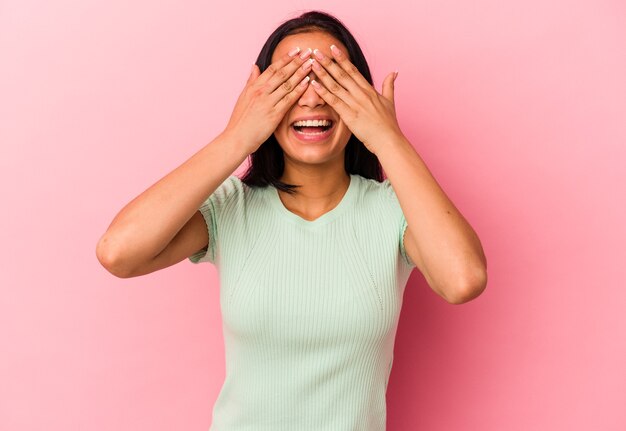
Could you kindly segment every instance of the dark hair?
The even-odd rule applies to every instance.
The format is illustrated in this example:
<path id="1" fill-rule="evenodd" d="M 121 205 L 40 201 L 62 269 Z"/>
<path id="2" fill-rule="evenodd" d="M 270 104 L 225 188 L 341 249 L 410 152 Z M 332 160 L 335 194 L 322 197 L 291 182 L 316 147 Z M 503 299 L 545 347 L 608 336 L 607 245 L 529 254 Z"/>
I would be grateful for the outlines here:
<path id="1" fill-rule="evenodd" d="M 271 63 L 272 54 L 279 43 L 285 36 L 301 33 L 320 31 L 330 34 L 342 43 L 347 49 L 350 60 L 369 83 L 373 85 L 370 70 L 361 49 L 353 36 L 342 22 L 328 13 L 317 11 L 309 11 L 295 18 L 285 21 L 269 36 L 257 58 L 256 63 L 262 73 Z M 254 152 L 250 155 L 251 163 L 241 180 L 246 185 L 263 187 L 271 184 L 278 189 L 288 193 L 294 193 L 297 185 L 285 183 L 279 180 L 284 170 L 284 153 L 273 134 Z M 376 155 L 368 150 L 363 143 L 352 134 L 345 148 L 345 169 L 348 174 L 356 174 L 379 181 L 383 181 L 382 167 Z"/>

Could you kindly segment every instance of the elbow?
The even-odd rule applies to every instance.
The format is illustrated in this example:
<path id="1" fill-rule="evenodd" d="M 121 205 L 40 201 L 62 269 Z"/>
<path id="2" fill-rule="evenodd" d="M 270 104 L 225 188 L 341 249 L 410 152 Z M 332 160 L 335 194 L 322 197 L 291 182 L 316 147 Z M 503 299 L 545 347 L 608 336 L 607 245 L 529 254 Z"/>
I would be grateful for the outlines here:
<path id="1" fill-rule="evenodd" d="M 111 274 L 119 278 L 129 278 L 132 276 L 130 272 L 125 269 L 123 265 L 120 264 L 121 260 L 118 258 L 118 254 L 114 251 L 112 247 L 108 245 L 108 240 L 106 236 L 103 236 L 97 243 L 95 252 L 98 260 L 103 267 Z"/>
<path id="2" fill-rule="evenodd" d="M 452 291 L 455 293 L 450 295 L 446 298 L 449 303 L 458 305 L 468 302 L 476 298 L 485 290 L 487 283 L 487 274 L 486 267 L 481 266 L 469 272 L 456 283 L 456 288 Z"/>

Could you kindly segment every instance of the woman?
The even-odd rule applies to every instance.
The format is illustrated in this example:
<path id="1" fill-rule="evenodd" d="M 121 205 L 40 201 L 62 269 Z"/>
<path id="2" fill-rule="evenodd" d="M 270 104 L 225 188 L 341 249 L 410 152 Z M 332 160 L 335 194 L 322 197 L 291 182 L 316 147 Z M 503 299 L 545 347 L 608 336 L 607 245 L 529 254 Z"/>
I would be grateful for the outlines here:
<path id="1" fill-rule="evenodd" d="M 118 277 L 135 277 L 167 267 L 187 258 L 194 263 L 208 261 L 218 266 L 227 366 L 226 380 L 214 407 L 212 430 L 384 430 L 386 418 L 385 396 L 393 355 L 393 347 L 404 288 L 413 267 L 418 267 L 432 289 L 450 303 L 463 303 L 477 296 L 486 286 L 486 262 L 478 237 L 437 183 L 400 129 L 394 108 L 394 83 L 397 73 L 389 74 L 382 83 L 382 95 L 375 90 L 364 55 L 348 29 L 337 19 L 322 12 L 309 12 L 280 25 L 265 43 L 224 131 L 192 157 L 132 201 L 116 217 L 96 248 L 99 261 Z M 252 163 L 243 179 L 231 174 L 250 154 Z M 383 181 L 381 167 L 389 176 Z"/>

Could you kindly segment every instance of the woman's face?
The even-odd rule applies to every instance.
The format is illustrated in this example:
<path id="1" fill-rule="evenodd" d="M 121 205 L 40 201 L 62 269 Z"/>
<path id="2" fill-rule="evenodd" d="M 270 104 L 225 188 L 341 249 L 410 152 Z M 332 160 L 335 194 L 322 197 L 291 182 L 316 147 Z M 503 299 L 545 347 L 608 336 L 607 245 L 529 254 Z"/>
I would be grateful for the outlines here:
<path id="1" fill-rule="evenodd" d="M 310 82 L 306 90 L 287 112 L 275 131 L 274 136 L 285 153 L 285 157 L 302 163 L 317 164 L 326 162 L 339 157 L 343 167 L 344 153 L 345 147 L 352 133 L 342 121 L 336 111 L 317 94 Z M 272 63 L 296 46 L 300 48 L 302 52 L 309 48 L 313 50 L 317 48 L 326 56 L 333 59 L 329 46 L 334 44 L 345 53 L 349 52 L 342 43 L 327 33 L 317 31 L 290 35 L 281 40 L 277 46 L 272 56 Z M 296 128 L 292 125 L 296 120 L 312 116 L 321 116 L 332 121 L 332 126 L 329 133 L 321 135 L 321 139 L 312 134 L 305 134 L 300 127 Z M 316 79 L 315 74 L 311 68 L 310 79 Z M 311 58 L 316 58 L 312 53 Z"/>

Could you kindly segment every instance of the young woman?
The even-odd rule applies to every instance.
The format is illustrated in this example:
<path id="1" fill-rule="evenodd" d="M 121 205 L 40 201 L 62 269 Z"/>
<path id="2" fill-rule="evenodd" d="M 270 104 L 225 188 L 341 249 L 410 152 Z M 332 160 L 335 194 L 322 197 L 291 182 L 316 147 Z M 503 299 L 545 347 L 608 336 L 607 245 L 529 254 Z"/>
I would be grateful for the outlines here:
<path id="1" fill-rule="evenodd" d="M 225 382 L 214 407 L 212 431 L 261 430 L 385 430 L 386 415 L 385 395 L 392 364 L 395 335 L 405 284 L 413 268 L 418 267 L 432 289 L 450 303 L 459 304 L 476 297 L 486 286 L 486 260 L 477 235 L 438 185 L 397 124 L 394 102 L 395 72 L 384 78 L 381 94 L 374 89 L 368 65 L 354 37 L 339 20 L 323 12 L 309 12 L 280 25 L 266 41 L 224 131 L 192 157 L 129 203 L 116 217 L 97 245 L 98 260 L 117 277 L 134 277 L 162 269 L 188 258 L 192 262 L 212 262 L 219 270 L 227 370 Z M 252 161 L 246 174 L 240 179 L 232 173 L 249 155 Z"/>

